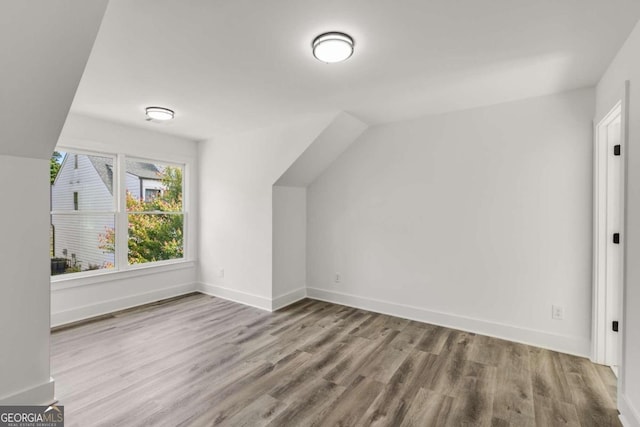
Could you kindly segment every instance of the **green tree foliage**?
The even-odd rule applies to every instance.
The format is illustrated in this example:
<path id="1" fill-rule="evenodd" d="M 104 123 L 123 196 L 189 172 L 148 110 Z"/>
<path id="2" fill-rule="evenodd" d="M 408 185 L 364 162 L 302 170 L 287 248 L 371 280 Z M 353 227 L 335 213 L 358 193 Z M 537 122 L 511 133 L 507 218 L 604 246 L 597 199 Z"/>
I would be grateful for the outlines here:
<path id="1" fill-rule="evenodd" d="M 166 189 L 163 196 L 164 200 L 169 200 L 175 202 L 179 207 L 178 211 L 180 211 L 182 207 L 183 176 L 182 169 L 179 168 L 167 167 L 162 175 L 162 181 L 165 188 Z"/>
<path id="2" fill-rule="evenodd" d="M 60 169 L 62 160 L 62 154 L 56 151 L 55 150 L 50 160 L 50 183 L 52 186 L 58 173 Z"/>
<path id="3" fill-rule="evenodd" d="M 126 200 L 129 221 L 128 230 L 128 263 L 133 264 L 180 258 L 184 256 L 183 233 L 183 214 L 169 213 L 170 212 L 182 212 L 182 170 L 178 168 L 167 167 L 161 175 L 163 184 L 165 188 L 161 195 L 150 200 L 139 200 L 127 191 Z M 115 253 L 115 229 L 109 228 L 99 238 L 99 248 L 109 253 Z"/>

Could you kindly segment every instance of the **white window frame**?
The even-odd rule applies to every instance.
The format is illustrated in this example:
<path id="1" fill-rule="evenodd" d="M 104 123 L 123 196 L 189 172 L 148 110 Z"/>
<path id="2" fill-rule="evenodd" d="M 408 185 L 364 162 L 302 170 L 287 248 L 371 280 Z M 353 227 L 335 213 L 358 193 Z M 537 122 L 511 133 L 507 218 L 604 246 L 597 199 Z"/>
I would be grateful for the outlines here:
<path id="1" fill-rule="evenodd" d="M 188 232 L 186 206 L 187 206 L 186 193 L 186 173 L 187 165 L 183 163 L 179 163 L 136 156 L 119 155 L 118 164 L 119 167 L 118 172 L 120 180 L 123 184 L 119 189 L 121 194 L 118 194 L 120 210 L 119 208 L 116 215 L 123 215 L 120 219 L 123 225 L 118 229 L 118 219 L 116 219 L 116 242 L 121 239 L 128 243 L 128 217 L 130 214 L 126 209 L 126 159 L 140 162 L 159 163 L 165 166 L 174 167 L 180 167 L 182 170 L 182 194 L 183 236 L 183 257 L 169 260 L 165 260 L 136 264 L 128 264 L 128 244 L 123 246 L 122 255 L 118 258 L 118 251 L 116 251 L 116 260 L 121 261 L 128 271 L 146 266 L 172 264 L 176 262 L 186 261 L 188 259 Z M 164 212 L 149 212 L 155 214 L 160 214 Z M 135 215 L 144 214 L 144 212 L 133 214 Z M 119 235 L 118 230 L 122 232 L 123 236 Z M 166 214 L 176 214 L 167 212 Z"/>
<path id="2" fill-rule="evenodd" d="M 157 269 L 163 271 L 186 268 L 196 264 L 190 259 L 189 234 L 190 227 L 188 211 L 190 190 L 187 184 L 190 171 L 190 164 L 186 161 L 165 160 L 157 158 L 104 151 L 98 151 L 88 150 L 71 146 L 58 146 L 55 151 L 75 154 L 108 157 L 112 157 L 116 173 L 113 174 L 113 212 L 93 211 L 51 211 L 49 215 L 113 214 L 116 240 L 114 257 L 115 265 L 113 269 L 102 269 L 63 274 L 50 276 L 52 284 L 59 284 L 55 287 L 64 288 L 85 285 L 112 279 L 113 275 L 137 275 L 149 269 Z M 126 209 L 126 159 L 137 161 L 153 163 L 174 167 L 180 167 L 182 171 L 182 204 L 183 226 L 183 257 L 179 258 L 136 264 L 128 264 L 128 213 Z M 64 285 L 64 282 L 78 282 L 74 284 Z"/>

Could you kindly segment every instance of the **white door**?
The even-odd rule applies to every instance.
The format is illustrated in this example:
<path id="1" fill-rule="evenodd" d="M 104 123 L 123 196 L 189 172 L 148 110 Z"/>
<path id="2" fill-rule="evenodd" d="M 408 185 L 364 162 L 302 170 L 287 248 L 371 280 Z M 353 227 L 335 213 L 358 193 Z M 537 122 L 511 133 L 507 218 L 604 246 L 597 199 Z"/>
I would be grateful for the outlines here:
<path id="1" fill-rule="evenodd" d="M 594 272 L 595 283 L 594 292 L 594 343 L 595 347 L 594 358 L 596 362 L 611 366 L 616 374 L 620 359 L 620 334 L 614 329 L 621 327 L 623 274 L 623 226 L 624 222 L 623 213 L 624 202 L 623 197 L 624 152 L 622 118 L 622 104 L 620 103 L 596 126 L 595 175 L 595 243 Z"/>

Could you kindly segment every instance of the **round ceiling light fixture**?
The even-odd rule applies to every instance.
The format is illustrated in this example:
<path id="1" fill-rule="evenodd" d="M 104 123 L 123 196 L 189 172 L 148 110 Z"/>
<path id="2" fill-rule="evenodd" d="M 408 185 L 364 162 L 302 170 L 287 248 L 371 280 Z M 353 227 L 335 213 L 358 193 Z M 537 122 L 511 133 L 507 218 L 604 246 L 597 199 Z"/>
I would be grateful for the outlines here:
<path id="1" fill-rule="evenodd" d="M 326 63 L 334 63 L 343 61 L 351 57 L 354 51 L 354 41 L 352 37 L 344 33 L 338 32 L 328 32 L 320 35 L 315 38 L 312 43 L 313 54 L 316 59 Z"/>
<path id="2" fill-rule="evenodd" d="M 160 107 L 146 107 L 146 116 L 150 119 L 161 121 L 165 121 L 170 120 L 174 118 L 174 111 L 166 108 Z"/>

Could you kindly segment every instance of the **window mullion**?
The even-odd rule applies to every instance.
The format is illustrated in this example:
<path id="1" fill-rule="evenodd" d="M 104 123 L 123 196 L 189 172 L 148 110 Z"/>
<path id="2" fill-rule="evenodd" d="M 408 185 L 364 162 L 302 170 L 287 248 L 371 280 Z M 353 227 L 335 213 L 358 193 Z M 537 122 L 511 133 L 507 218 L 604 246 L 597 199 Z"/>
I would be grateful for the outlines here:
<path id="1" fill-rule="evenodd" d="M 128 223 L 126 201 L 126 177 L 125 156 L 118 154 L 116 160 L 117 167 L 116 170 L 114 188 L 114 193 L 116 204 L 116 257 L 118 269 L 123 270 L 128 269 Z"/>

